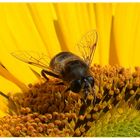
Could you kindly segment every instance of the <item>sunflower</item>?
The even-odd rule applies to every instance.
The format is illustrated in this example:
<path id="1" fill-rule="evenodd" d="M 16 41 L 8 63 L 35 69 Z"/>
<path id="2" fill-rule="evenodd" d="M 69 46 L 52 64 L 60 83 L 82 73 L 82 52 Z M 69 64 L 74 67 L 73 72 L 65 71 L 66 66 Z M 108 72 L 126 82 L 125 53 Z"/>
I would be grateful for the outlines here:
<path id="1" fill-rule="evenodd" d="M 139 66 L 139 39 L 138 39 L 140 32 L 138 26 L 139 25 L 140 7 L 140 3 L 0 3 L 0 16 L 1 20 L 0 25 L 0 44 L 1 48 L 0 57 L 0 81 L 1 85 L 0 94 L 1 103 L 0 110 L 0 136 L 140 136 L 140 121 L 139 117 L 140 103 L 140 68 L 134 66 Z M 89 106 L 83 104 L 79 95 L 72 93 L 67 94 L 65 98 L 67 99 L 65 103 L 61 93 L 66 86 L 52 86 L 57 80 L 53 78 L 49 81 L 44 80 L 40 75 L 40 69 L 28 65 L 14 58 L 11 53 L 20 50 L 28 51 L 31 50 L 38 53 L 45 53 L 50 59 L 59 52 L 64 51 L 70 51 L 80 56 L 81 55 L 76 45 L 83 35 L 88 31 L 95 29 L 98 34 L 98 40 L 97 47 L 91 68 L 96 83 L 95 87 L 96 93 L 96 102 L 93 106 L 92 101 L 93 97 L 92 95 L 88 97 Z M 84 114 L 80 112 L 81 108 L 85 110 Z"/>

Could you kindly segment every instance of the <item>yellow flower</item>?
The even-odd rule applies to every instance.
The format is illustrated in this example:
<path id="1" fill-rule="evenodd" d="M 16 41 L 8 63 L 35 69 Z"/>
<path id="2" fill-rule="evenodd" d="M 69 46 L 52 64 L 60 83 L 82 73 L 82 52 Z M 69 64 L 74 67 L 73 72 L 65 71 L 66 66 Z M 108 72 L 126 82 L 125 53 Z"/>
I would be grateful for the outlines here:
<path id="1" fill-rule="evenodd" d="M 102 65 L 106 65 L 110 64 L 112 65 L 117 64 L 124 67 L 132 67 L 140 65 L 139 57 L 139 53 L 140 49 L 139 44 L 140 28 L 139 30 L 140 14 L 140 3 L 0 3 L 0 52 L 0 91 L 6 94 L 12 94 L 23 91 L 24 92 L 28 92 L 28 83 L 34 83 L 38 80 L 34 72 L 28 65 L 21 62 L 13 57 L 10 53 L 19 50 L 26 50 L 24 51 L 32 50 L 36 52 L 42 52 L 46 54 L 51 58 L 59 52 L 64 51 L 70 51 L 75 53 L 81 55 L 76 45 L 81 38 L 86 32 L 96 28 L 98 35 L 98 43 L 93 62 Z M 0 105 L 0 115 L 1 117 L 7 114 L 9 108 L 7 108 L 8 100 L 0 96 L 1 101 Z M 39 73 L 40 69 L 34 67 L 33 69 Z M 82 127 L 81 131 L 86 131 Z M 80 132 L 80 130 L 77 130 L 78 135 Z"/>

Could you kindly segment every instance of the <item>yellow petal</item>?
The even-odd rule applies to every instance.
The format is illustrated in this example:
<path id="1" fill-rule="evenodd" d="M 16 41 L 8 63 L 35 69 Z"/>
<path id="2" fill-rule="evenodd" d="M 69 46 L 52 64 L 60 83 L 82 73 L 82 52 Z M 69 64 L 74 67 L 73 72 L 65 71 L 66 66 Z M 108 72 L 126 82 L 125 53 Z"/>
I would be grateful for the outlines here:
<path id="1" fill-rule="evenodd" d="M 102 65 L 108 64 L 109 63 L 110 43 L 110 36 L 112 20 L 112 4 L 110 3 L 98 3 L 96 4 L 95 5 L 95 11 L 96 17 L 96 21 L 98 36 L 99 36 L 98 39 L 98 43 L 97 50 L 99 54 L 99 58 L 97 59 L 99 59 L 98 63 Z"/>
<path id="2" fill-rule="evenodd" d="M 0 68 L 0 75 L 9 80 L 10 81 L 11 81 L 17 85 L 21 90 L 25 91 L 29 88 L 25 87 L 27 86 L 21 82 L 8 71 L 1 63 Z M 3 88 L 7 89 L 7 86 L 9 86 L 3 83 L 2 86 Z"/>
<path id="3" fill-rule="evenodd" d="M 115 53 L 114 58 L 115 56 L 115 60 L 111 62 L 111 64 L 118 63 L 123 66 L 129 67 L 130 66 L 138 65 L 140 64 L 138 54 L 139 56 L 138 52 L 140 51 L 139 42 L 139 35 L 140 29 L 138 28 L 139 24 L 140 14 L 140 4 L 136 3 L 117 3 L 115 7 L 115 13 L 113 18 L 113 22 L 111 38 L 111 51 L 113 54 L 113 49 Z M 110 59 L 111 61 L 111 58 Z"/>
<path id="4" fill-rule="evenodd" d="M 50 3 L 42 3 L 44 4 L 38 3 L 36 4 L 32 3 L 34 4 L 30 4 L 26 5 L 28 6 L 29 13 L 32 18 L 32 19 L 34 23 L 34 27 L 35 25 L 38 35 L 39 35 L 44 46 L 44 48 L 49 55 L 51 57 L 52 57 L 57 54 L 57 53 L 61 51 L 60 45 L 56 33 L 54 26 L 54 19 L 55 21 L 57 17 L 56 17 L 53 5 Z"/>
<path id="5" fill-rule="evenodd" d="M 90 22 L 92 17 L 93 19 L 94 17 L 93 6 L 92 4 L 82 3 L 55 3 L 54 5 L 57 17 L 58 17 L 58 21 L 55 21 L 55 26 L 58 32 L 59 32 L 58 37 L 60 41 L 63 52 L 64 51 L 68 50 L 77 54 L 81 55 L 79 52 L 78 47 L 76 47 L 76 45 L 81 38 L 86 32 L 90 30 L 95 29 L 95 22 Z M 93 14 L 93 15 L 91 14 L 92 12 Z"/>
<path id="6" fill-rule="evenodd" d="M 44 54 L 46 50 L 42 41 L 42 39 L 35 25 L 28 7 L 27 4 L 22 3 L 22 4 L 15 3 L 11 4 L 9 4 L 3 3 L 5 4 L 0 4 L 0 12 L 4 14 L 0 14 L 1 22 L 0 21 L 0 26 L 2 27 L 0 31 L 0 47 L 1 45 L 0 59 L 1 61 L 10 72 L 17 77 L 22 81 L 25 83 L 29 83 L 34 81 L 37 79 L 36 78 L 30 70 L 27 65 L 24 64 L 14 58 L 13 59 L 11 55 L 10 57 L 10 53 L 15 51 L 18 50 L 24 50 L 22 51 L 29 50 L 39 52 L 44 52 Z"/>

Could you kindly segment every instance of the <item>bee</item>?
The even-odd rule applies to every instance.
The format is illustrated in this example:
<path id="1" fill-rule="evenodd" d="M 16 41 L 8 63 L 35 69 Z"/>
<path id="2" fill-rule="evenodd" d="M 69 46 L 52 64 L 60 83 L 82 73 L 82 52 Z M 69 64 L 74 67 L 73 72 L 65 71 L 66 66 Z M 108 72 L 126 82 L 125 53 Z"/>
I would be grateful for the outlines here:
<path id="1" fill-rule="evenodd" d="M 50 79 L 46 76 L 48 75 L 62 80 L 63 81 L 58 84 L 62 84 L 67 85 L 67 89 L 64 91 L 71 91 L 75 93 L 79 93 L 82 92 L 83 94 L 83 98 L 86 99 L 89 93 L 93 89 L 95 80 L 94 79 L 91 73 L 90 68 L 93 58 L 97 43 L 97 32 L 94 30 L 87 32 L 81 39 L 81 40 L 77 45 L 81 53 L 82 57 L 80 57 L 77 55 L 71 52 L 61 52 L 56 55 L 53 57 L 48 66 L 45 62 L 45 59 L 43 58 L 44 54 L 42 54 L 40 58 L 37 59 L 28 52 L 21 52 L 21 51 L 12 53 L 13 56 L 22 61 L 31 65 L 34 65 L 42 68 L 41 74 L 44 77 L 48 80 Z M 94 95 L 95 97 L 95 93 L 93 93 Z"/>

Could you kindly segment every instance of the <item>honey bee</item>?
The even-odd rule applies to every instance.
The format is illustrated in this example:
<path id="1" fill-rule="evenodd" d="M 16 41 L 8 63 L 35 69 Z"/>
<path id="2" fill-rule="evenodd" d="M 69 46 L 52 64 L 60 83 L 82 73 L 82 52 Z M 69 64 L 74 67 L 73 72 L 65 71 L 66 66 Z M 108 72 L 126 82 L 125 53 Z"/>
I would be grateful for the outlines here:
<path id="1" fill-rule="evenodd" d="M 86 99 L 90 91 L 93 91 L 94 83 L 94 79 L 91 73 L 90 68 L 93 58 L 97 43 L 97 32 L 94 30 L 91 31 L 87 32 L 82 38 L 80 42 L 77 45 L 82 55 L 82 57 L 80 57 L 77 55 L 71 52 L 61 52 L 56 55 L 53 57 L 48 66 L 45 62 L 45 59 L 43 58 L 44 54 L 43 53 L 39 59 L 38 59 L 33 56 L 28 52 L 23 52 L 21 51 L 12 53 L 13 56 L 22 61 L 31 65 L 34 65 L 42 68 L 41 74 L 44 77 L 48 80 L 50 79 L 46 76 L 48 75 L 62 80 L 63 81 L 58 84 L 62 84 L 67 85 L 67 89 L 64 91 L 71 91 L 77 93 L 83 92 L 83 98 Z M 94 101 L 96 97 L 94 92 Z"/>

